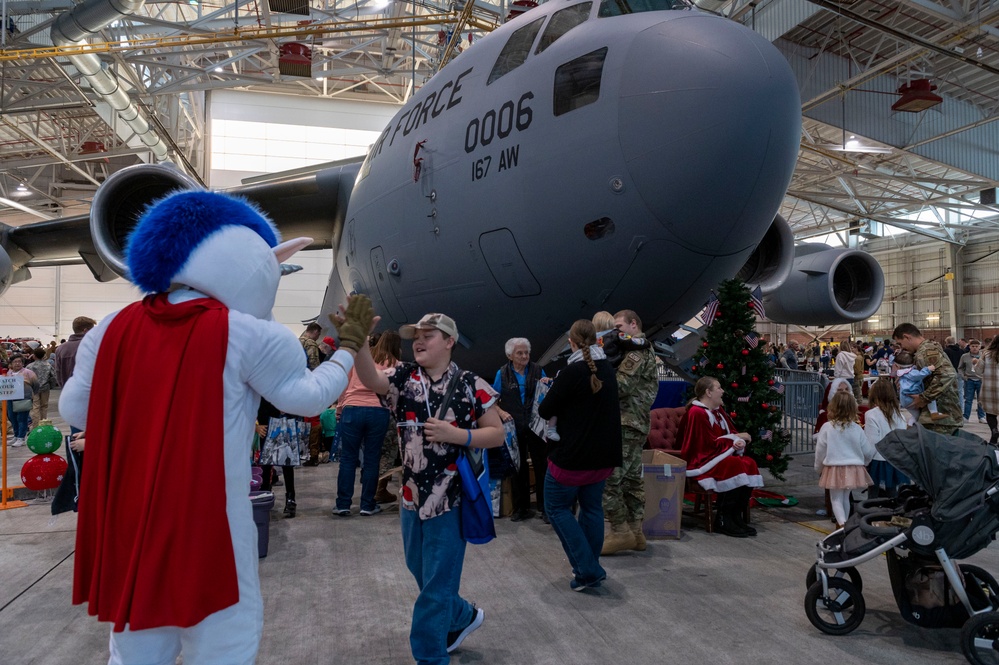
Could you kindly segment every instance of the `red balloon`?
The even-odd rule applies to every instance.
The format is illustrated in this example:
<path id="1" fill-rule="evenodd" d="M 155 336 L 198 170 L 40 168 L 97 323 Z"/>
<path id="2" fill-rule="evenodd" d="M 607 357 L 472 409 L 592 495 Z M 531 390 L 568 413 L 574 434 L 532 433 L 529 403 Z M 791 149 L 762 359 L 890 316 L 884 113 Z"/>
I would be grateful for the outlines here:
<path id="1" fill-rule="evenodd" d="M 57 488 L 61 482 L 65 474 L 68 465 L 65 459 L 58 455 L 49 453 L 36 455 L 28 459 L 21 468 L 21 479 L 25 487 L 35 491 Z"/>

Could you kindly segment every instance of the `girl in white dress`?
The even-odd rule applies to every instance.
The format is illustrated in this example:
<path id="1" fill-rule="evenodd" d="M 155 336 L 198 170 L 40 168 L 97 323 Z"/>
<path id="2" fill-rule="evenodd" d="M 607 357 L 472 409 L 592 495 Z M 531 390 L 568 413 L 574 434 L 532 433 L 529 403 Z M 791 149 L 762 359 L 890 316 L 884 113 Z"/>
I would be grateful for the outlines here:
<path id="1" fill-rule="evenodd" d="M 823 425 L 818 434 L 815 453 L 815 469 L 820 473 L 819 486 L 830 491 L 833 512 L 838 526 L 842 528 L 850 512 L 850 494 L 853 489 L 866 488 L 873 484 L 865 466 L 873 459 L 874 449 L 858 422 L 858 410 L 856 401 L 852 394 L 844 392 L 836 392 L 830 401 L 828 411 L 828 422 Z"/>
<path id="2" fill-rule="evenodd" d="M 901 409 L 897 392 L 889 378 L 881 378 L 872 385 L 869 392 L 869 401 L 870 409 L 866 412 L 864 431 L 871 445 L 875 446 L 873 459 L 867 468 L 874 482 L 868 493 L 869 498 L 877 498 L 882 488 L 888 496 L 895 496 L 900 485 L 908 484 L 910 480 L 885 460 L 875 447 L 892 430 L 903 430 L 914 423 L 913 415 Z"/>

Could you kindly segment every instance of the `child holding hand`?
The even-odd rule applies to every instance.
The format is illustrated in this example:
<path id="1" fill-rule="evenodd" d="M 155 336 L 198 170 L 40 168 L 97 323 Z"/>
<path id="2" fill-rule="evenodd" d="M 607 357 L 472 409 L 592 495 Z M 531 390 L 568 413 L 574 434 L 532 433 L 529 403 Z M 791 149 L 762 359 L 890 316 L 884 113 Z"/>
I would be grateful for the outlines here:
<path id="1" fill-rule="evenodd" d="M 852 394 L 847 392 L 836 392 L 831 399 L 827 410 L 828 420 L 819 431 L 815 451 L 815 470 L 820 473 L 819 486 L 829 490 L 833 511 L 838 527 L 842 528 L 849 515 L 851 490 L 869 487 L 873 482 L 866 468 L 873 458 L 874 449 L 858 422 L 858 409 L 856 401 Z"/>

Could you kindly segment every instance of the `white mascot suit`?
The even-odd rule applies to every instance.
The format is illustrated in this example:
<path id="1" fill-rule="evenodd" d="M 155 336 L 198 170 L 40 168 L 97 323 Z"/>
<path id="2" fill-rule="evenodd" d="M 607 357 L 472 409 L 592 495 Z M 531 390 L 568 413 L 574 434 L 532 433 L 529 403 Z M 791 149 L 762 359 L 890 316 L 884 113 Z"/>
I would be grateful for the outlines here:
<path id="1" fill-rule="evenodd" d="M 314 371 L 309 371 L 301 344 L 292 332 L 271 318 L 283 261 L 312 241 L 300 238 L 281 244 L 274 226 L 246 201 L 218 193 L 200 191 L 173 193 L 147 210 L 127 242 L 129 279 L 149 295 L 101 321 L 79 345 L 74 374 L 62 392 L 58 408 L 67 422 L 86 431 L 86 466 L 81 483 L 73 603 L 87 603 L 89 613 L 113 624 L 109 644 L 111 665 L 172 665 L 182 652 L 185 665 L 254 663 L 264 622 L 258 576 L 257 533 L 248 496 L 251 476 L 250 449 L 261 395 L 282 411 L 310 417 L 328 407 L 345 388 L 355 353 L 370 330 L 372 315 L 368 299 L 353 299 L 340 332 L 341 349 Z"/>

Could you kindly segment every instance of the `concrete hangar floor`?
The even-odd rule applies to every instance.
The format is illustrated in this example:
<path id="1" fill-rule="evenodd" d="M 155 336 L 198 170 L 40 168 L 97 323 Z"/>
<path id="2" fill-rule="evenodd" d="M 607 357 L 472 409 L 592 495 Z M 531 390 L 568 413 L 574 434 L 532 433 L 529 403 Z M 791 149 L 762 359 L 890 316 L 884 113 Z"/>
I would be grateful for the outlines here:
<path id="1" fill-rule="evenodd" d="M 699 523 L 686 520 L 680 541 L 649 541 L 648 551 L 602 558 L 610 577 L 600 590 L 575 593 L 569 590 L 570 568 L 553 531 L 538 519 L 517 523 L 498 519 L 498 538 L 486 546 L 468 546 L 461 594 L 485 609 L 485 623 L 451 657 L 455 665 L 762 664 L 908 665 L 963 662 L 958 629 L 923 630 L 904 622 L 896 609 L 883 557 L 860 567 L 867 610 L 862 626 L 847 636 L 831 637 L 818 632 L 804 615 L 805 573 L 814 560 L 815 542 L 833 525 L 814 513 L 823 506 L 809 455 L 795 458 L 785 483 L 768 480 L 768 488 L 800 499 L 796 507 L 754 509 L 752 519 L 760 534 L 753 540 L 707 534 Z M 298 517 L 282 520 L 283 488 L 276 488 L 277 506 L 271 517 L 269 555 L 259 562 L 266 621 L 258 659 L 260 665 L 396 665 L 412 661 L 407 640 L 416 586 L 404 565 L 396 508 L 372 517 L 359 517 L 356 502 L 352 518 L 330 517 L 338 465 L 334 463 L 297 470 Z M 70 603 L 76 518 L 72 513 L 52 519 L 48 502 L 35 498 L 28 507 L 0 512 L 0 662 L 4 665 L 76 665 L 107 662 L 108 627 Z M 994 545 L 968 560 L 999 574 L 999 549 Z M 30 451 L 9 448 L 8 474 L 13 480 Z M 983 436 L 987 428 L 976 423 L 968 430 Z"/>

